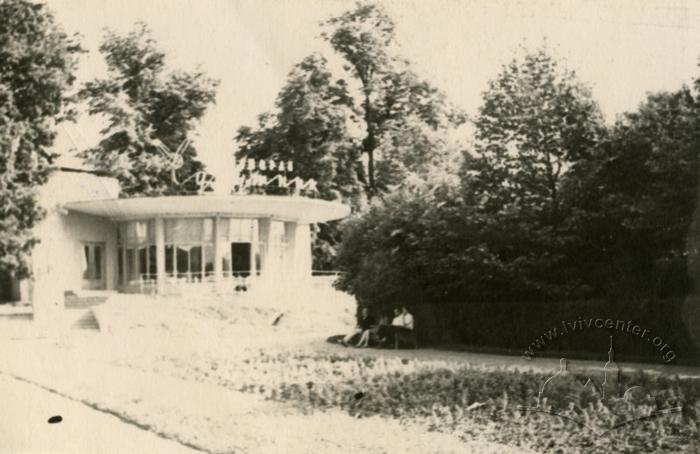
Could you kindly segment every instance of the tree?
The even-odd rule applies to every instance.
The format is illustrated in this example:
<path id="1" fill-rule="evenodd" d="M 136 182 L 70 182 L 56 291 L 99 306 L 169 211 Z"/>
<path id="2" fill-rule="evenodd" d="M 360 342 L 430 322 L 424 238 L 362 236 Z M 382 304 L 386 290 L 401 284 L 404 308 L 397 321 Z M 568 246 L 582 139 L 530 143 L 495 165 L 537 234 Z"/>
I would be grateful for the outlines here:
<path id="1" fill-rule="evenodd" d="M 577 162 L 586 158 L 604 131 L 602 116 L 588 89 L 576 80 L 575 73 L 561 67 L 544 47 L 526 54 L 521 60 L 513 59 L 489 85 L 475 121 L 476 156 L 468 156 L 465 162 L 465 183 L 480 191 L 485 203 L 495 210 L 511 206 L 521 211 L 528 210 L 541 216 L 541 221 L 554 226 L 561 220 L 560 205 L 560 189 L 568 169 Z"/>
<path id="2" fill-rule="evenodd" d="M 577 235 L 589 251 L 588 262 L 595 264 L 587 275 L 599 292 L 619 298 L 630 299 L 683 296 L 690 290 L 686 262 L 691 266 L 692 280 L 697 280 L 698 244 L 697 235 L 698 169 L 700 165 L 700 104 L 697 91 L 685 87 L 675 92 L 650 94 L 637 110 L 626 114 L 617 121 L 607 137 L 595 149 L 593 158 L 571 170 L 574 175 L 566 189 L 567 203 L 576 209 L 570 221 Z"/>
<path id="3" fill-rule="evenodd" d="M 372 3 L 357 3 L 355 8 L 325 21 L 322 35 L 347 63 L 346 69 L 360 82 L 361 100 L 360 104 L 362 128 L 366 131 L 362 142 L 362 151 L 367 157 L 367 175 L 362 177 L 368 197 L 384 192 L 401 178 L 402 174 L 394 175 L 387 171 L 395 167 L 412 167 L 403 161 L 404 154 L 384 155 L 384 179 L 376 169 L 376 152 L 381 148 L 388 148 L 392 140 L 399 137 L 413 126 L 418 126 L 418 132 L 423 125 L 435 130 L 457 126 L 466 119 L 462 114 L 447 103 L 443 94 L 426 82 L 420 79 L 411 70 L 408 62 L 398 56 L 393 21 L 382 6 Z M 410 158 L 416 164 L 429 160 L 436 148 L 429 147 L 431 155 L 417 160 Z"/>
<path id="4" fill-rule="evenodd" d="M 77 63 L 77 56 L 81 51 L 77 38 L 67 36 L 56 23 L 53 16 L 44 5 L 22 0 L 0 0 L 0 271 L 20 278 L 29 275 L 28 257 L 36 240 L 32 235 L 32 229 L 44 214 L 36 200 L 36 189 L 45 183 L 51 166 L 56 156 L 50 149 L 56 135 L 54 127 L 59 122 L 71 118 L 73 101 L 70 93 Z"/>
<path id="5" fill-rule="evenodd" d="M 312 54 L 295 66 L 288 76 L 288 81 L 278 95 L 275 112 L 260 115 L 257 128 L 241 127 L 236 137 L 239 147 L 237 154 L 239 158 L 292 160 L 294 164 L 294 174 L 304 179 L 316 179 L 319 197 L 329 200 L 345 200 L 356 206 L 360 205 L 357 180 L 358 154 L 354 143 L 348 132 L 348 117 L 353 115 L 353 104 L 343 81 L 334 81 L 327 67 L 327 60 L 319 54 Z M 275 170 L 268 170 L 269 175 L 273 176 Z M 271 186 L 270 191 L 278 190 Z"/>
<path id="6" fill-rule="evenodd" d="M 291 160 L 294 164 L 294 175 L 306 180 L 313 179 L 317 181 L 318 197 L 328 200 L 342 200 L 357 209 L 364 204 L 363 192 L 357 178 L 361 167 L 358 149 L 348 131 L 349 117 L 353 115 L 353 103 L 343 80 L 334 80 L 327 66 L 327 60 L 319 54 L 312 54 L 295 66 L 288 76 L 288 81 L 278 95 L 275 112 L 260 115 L 257 128 L 240 127 L 236 139 L 240 147 L 236 154 L 240 158 Z M 313 249 L 314 269 L 330 269 L 340 236 L 337 223 L 326 223 L 314 230 Z M 269 186 L 266 191 L 273 194 L 281 191 L 274 186 Z M 270 177 L 276 172 L 268 170 Z"/>
<path id="7" fill-rule="evenodd" d="M 475 219 L 482 221 L 483 247 L 500 263 L 497 269 L 514 282 L 521 298 L 549 298 L 554 299 L 583 297 L 588 290 L 577 274 L 564 266 L 569 256 L 565 253 L 574 239 L 572 232 L 568 230 L 571 206 L 563 202 L 562 190 L 575 167 L 591 159 L 592 151 L 605 133 L 601 114 L 588 89 L 577 81 L 574 73 L 562 67 L 543 47 L 504 66 L 483 96 L 483 103 L 475 120 L 475 145 L 472 153 L 466 153 L 462 170 L 464 194 L 467 204 L 476 210 Z"/>
<path id="8" fill-rule="evenodd" d="M 398 301 L 409 304 L 424 302 L 459 301 L 478 286 L 479 281 L 469 274 L 471 269 L 465 258 L 473 244 L 473 225 L 470 218 L 464 215 L 466 211 L 457 186 L 438 182 L 422 182 L 410 187 L 404 186 L 386 196 L 382 202 L 374 203 L 363 215 L 349 219 L 345 226 L 337 260 L 339 268 L 344 271 L 337 284 L 339 288 L 354 295 L 360 304 L 388 307 L 394 306 Z"/>
<path id="9" fill-rule="evenodd" d="M 399 57 L 396 51 L 393 23 L 382 7 L 374 4 L 358 4 L 354 9 L 324 22 L 323 36 L 348 63 L 345 73 L 335 79 L 324 56 L 314 54 L 295 66 L 277 99 L 275 111 L 260 115 L 257 128 L 241 127 L 236 138 L 240 146 L 237 156 L 259 158 L 275 157 L 293 160 L 301 177 L 317 179 L 320 198 L 348 202 L 356 213 L 364 211 L 371 196 L 388 194 L 407 182 L 427 178 L 454 165 L 459 156 L 447 136 L 447 130 L 464 122 L 464 116 L 450 105 L 442 93 L 411 71 L 409 63 Z M 331 267 L 340 235 L 337 225 L 321 225 L 314 243 L 315 266 Z M 361 161 L 361 157 L 366 157 L 366 170 Z"/>
<path id="10" fill-rule="evenodd" d="M 97 146 L 80 153 L 84 160 L 96 168 L 113 172 L 120 182 L 124 196 L 192 193 L 199 189 L 193 175 L 204 171 L 202 163 L 196 159 L 196 151 L 189 141 L 189 137 L 197 122 L 205 113 L 208 106 L 214 102 L 218 83 L 199 71 L 193 72 L 175 71 L 165 76 L 165 54 L 158 50 L 146 24 L 138 24 L 135 30 L 123 37 L 108 31 L 99 51 L 105 56 L 109 77 L 88 82 L 81 92 L 81 97 L 89 102 L 89 114 L 105 116 L 108 125 L 101 131 L 104 137 Z"/>

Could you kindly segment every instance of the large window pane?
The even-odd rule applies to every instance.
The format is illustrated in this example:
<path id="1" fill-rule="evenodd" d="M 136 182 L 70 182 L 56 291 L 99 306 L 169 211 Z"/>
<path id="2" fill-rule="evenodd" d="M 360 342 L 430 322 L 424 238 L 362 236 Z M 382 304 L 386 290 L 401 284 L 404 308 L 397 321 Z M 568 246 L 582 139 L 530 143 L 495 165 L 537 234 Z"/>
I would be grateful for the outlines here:
<path id="1" fill-rule="evenodd" d="M 153 234 L 152 229 L 149 229 L 149 221 L 132 221 L 126 223 L 125 235 L 127 243 L 138 244 L 142 244 L 148 242 L 150 238 L 152 241 Z"/>
<path id="2" fill-rule="evenodd" d="M 228 224 L 228 240 L 231 242 L 252 242 L 254 235 L 254 229 L 256 226 L 256 221 L 251 219 L 246 219 L 230 218 Z"/>
<path id="3" fill-rule="evenodd" d="M 90 249 L 89 245 L 84 245 L 83 250 L 83 260 L 82 267 L 83 271 L 82 273 L 83 279 L 89 279 L 90 277 L 89 273 L 90 253 Z"/>
<path id="4" fill-rule="evenodd" d="M 183 244 L 188 243 L 201 243 L 203 236 L 203 219 L 169 219 L 164 223 L 165 233 L 165 243 L 179 243 Z"/>
<path id="5" fill-rule="evenodd" d="M 178 275 L 186 275 L 189 271 L 189 246 L 177 246 L 176 253 L 176 267 Z"/>
<path id="6" fill-rule="evenodd" d="M 102 245 L 94 245 L 93 248 L 93 266 L 94 270 L 92 274 L 93 274 L 93 279 L 102 279 Z"/>
<path id="7" fill-rule="evenodd" d="M 151 278 L 155 278 L 157 275 L 157 259 L 156 246 L 154 245 L 149 246 L 148 263 L 148 272 L 151 276 Z"/>
<path id="8" fill-rule="evenodd" d="M 138 279 L 138 273 L 137 258 L 136 249 L 132 248 L 128 248 L 126 251 L 127 276 L 129 280 L 134 280 Z"/>
<path id="9" fill-rule="evenodd" d="M 165 245 L 165 268 L 166 274 L 171 275 L 174 273 L 174 245 Z"/>
<path id="10" fill-rule="evenodd" d="M 203 222 L 202 226 L 203 230 L 203 234 L 202 239 L 205 242 L 212 242 L 213 240 L 213 223 L 214 219 L 210 218 L 206 218 L 202 220 Z"/>
<path id="11" fill-rule="evenodd" d="M 203 249 L 204 259 L 204 270 L 207 275 L 211 275 L 214 270 L 214 249 L 212 245 L 205 245 Z"/>
<path id="12" fill-rule="evenodd" d="M 192 246 L 190 250 L 190 270 L 192 275 L 201 279 L 202 265 L 202 248 L 199 246 Z"/>
<path id="13" fill-rule="evenodd" d="M 228 242 L 222 245 L 222 247 L 226 251 L 222 251 L 222 271 L 224 276 L 230 276 L 231 268 L 231 255 Z"/>
<path id="14" fill-rule="evenodd" d="M 117 256 L 118 264 L 118 283 L 121 285 L 125 284 L 124 283 L 124 269 L 123 248 L 119 246 L 118 251 L 118 258 Z"/>
<path id="15" fill-rule="evenodd" d="M 229 243 L 229 218 L 220 218 L 219 221 L 217 233 L 219 237 L 219 241 L 222 243 Z"/>
<path id="16" fill-rule="evenodd" d="M 148 267 L 147 252 L 147 247 L 143 247 L 138 249 L 138 265 L 139 269 L 140 277 L 145 279 L 149 276 L 146 276 L 147 271 Z"/>

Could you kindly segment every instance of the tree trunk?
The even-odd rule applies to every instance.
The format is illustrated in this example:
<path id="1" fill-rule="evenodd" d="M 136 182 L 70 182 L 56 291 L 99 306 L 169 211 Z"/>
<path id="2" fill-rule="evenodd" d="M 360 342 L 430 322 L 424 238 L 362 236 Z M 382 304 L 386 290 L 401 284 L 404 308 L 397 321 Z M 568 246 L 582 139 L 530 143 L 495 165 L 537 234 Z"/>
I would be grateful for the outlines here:
<path id="1" fill-rule="evenodd" d="M 376 147 L 376 143 L 373 119 L 372 115 L 369 89 L 365 89 L 365 98 L 364 102 L 365 114 L 365 120 L 367 128 L 367 135 L 363 142 L 363 151 L 368 155 L 368 165 L 367 167 L 368 175 L 367 197 L 370 202 L 375 192 L 374 158 L 374 150 Z"/>

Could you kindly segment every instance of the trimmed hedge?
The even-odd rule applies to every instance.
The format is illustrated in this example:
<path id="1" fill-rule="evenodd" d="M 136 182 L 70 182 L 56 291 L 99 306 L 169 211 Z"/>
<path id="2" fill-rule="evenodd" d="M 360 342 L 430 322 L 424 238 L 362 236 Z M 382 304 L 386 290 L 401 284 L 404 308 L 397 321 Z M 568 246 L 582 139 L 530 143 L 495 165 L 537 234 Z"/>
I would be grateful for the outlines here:
<path id="1" fill-rule="evenodd" d="M 411 305 L 409 309 L 415 316 L 418 339 L 421 344 L 438 345 L 457 345 L 505 350 L 513 354 L 523 355 L 530 348 L 533 356 L 559 356 L 593 358 L 606 357 L 612 335 L 616 360 L 645 361 L 679 364 L 700 364 L 700 350 L 697 343 L 700 339 L 700 302 L 692 300 L 670 300 L 628 304 L 614 304 L 599 300 L 552 303 L 504 303 L 486 302 L 444 303 Z M 613 328 L 605 328 L 606 319 L 612 319 Z M 633 322 L 629 325 L 616 325 L 618 320 Z M 634 324 L 639 326 L 638 332 L 634 334 Z M 562 321 L 570 323 L 565 330 Z"/>

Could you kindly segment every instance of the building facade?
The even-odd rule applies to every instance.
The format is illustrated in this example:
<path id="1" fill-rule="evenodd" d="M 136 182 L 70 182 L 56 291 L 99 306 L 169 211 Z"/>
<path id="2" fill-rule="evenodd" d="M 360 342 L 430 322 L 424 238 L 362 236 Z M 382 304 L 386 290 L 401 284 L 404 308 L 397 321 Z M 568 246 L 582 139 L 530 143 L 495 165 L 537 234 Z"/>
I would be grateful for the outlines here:
<path id="1" fill-rule="evenodd" d="M 311 279 L 311 224 L 344 218 L 351 210 L 343 204 L 298 196 L 238 195 L 213 195 L 119 198 L 119 185 L 115 179 L 90 172 L 61 168 L 52 172 L 48 182 L 40 191 L 40 200 L 48 215 L 34 230 L 40 242 L 32 252 L 33 277 L 20 285 L 22 299 L 32 299 L 35 315 L 63 306 L 65 296 L 108 292 L 170 294 L 207 292 L 224 293 L 270 286 L 280 289 L 303 286 Z"/>

